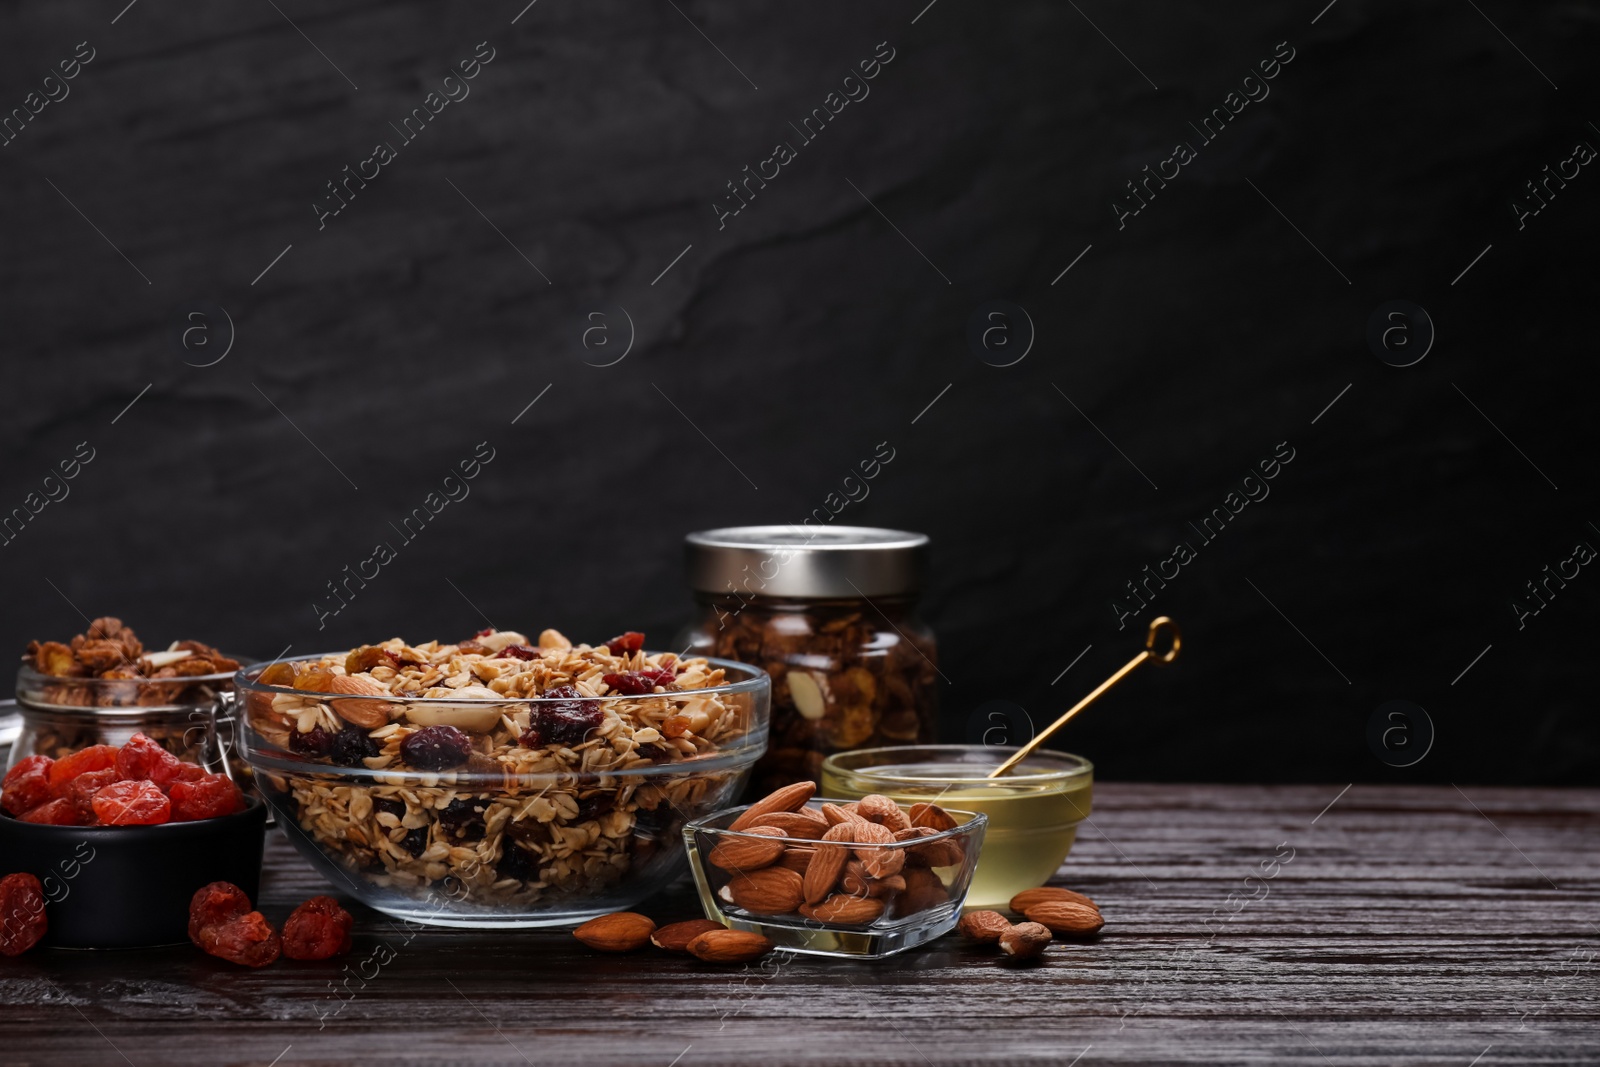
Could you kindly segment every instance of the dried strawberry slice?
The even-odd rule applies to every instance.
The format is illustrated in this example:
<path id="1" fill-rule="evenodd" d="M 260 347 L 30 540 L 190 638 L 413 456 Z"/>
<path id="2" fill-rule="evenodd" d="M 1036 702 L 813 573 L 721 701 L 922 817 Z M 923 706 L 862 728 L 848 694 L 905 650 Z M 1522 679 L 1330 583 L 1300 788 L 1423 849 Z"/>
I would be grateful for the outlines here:
<path id="1" fill-rule="evenodd" d="M 645 636 L 642 632 L 628 631 L 606 642 L 606 646 L 612 655 L 622 655 L 642 650 Z"/>
<path id="2" fill-rule="evenodd" d="M 54 761 L 49 756 L 35 755 L 22 759 L 6 773 L 0 785 L 0 808 L 10 815 L 21 815 L 51 798 L 51 786 L 50 771 Z"/>
<path id="3" fill-rule="evenodd" d="M 219 923 L 241 916 L 251 911 L 251 903 L 247 895 L 237 886 L 224 880 L 205 885 L 193 895 L 189 908 L 189 937 L 198 945 L 199 933 L 202 927 Z"/>
<path id="4" fill-rule="evenodd" d="M 100 822 L 106 825 L 150 825 L 166 823 L 171 819 L 172 801 L 151 781 L 119 781 L 106 786 L 94 795 L 92 802 L 93 809 Z"/>
<path id="5" fill-rule="evenodd" d="M 137 733 L 116 752 L 115 767 L 122 778 L 132 780 L 148 780 L 163 787 L 176 778 L 182 766 L 182 761 L 144 733 Z"/>
<path id="6" fill-rule="evenodd" d="M 72 826 L 80 824 L 77 808 L 69 798 L 57 798 L 31 809 L 18 817 L 20 821 L 41 824 Z"/>
<path id="7" fill-rule="evenodd" d="M 88 747 L 56 760 L 50 768 L 49 773 L 50 784 L 54 787 L 61 786 L 82 773 L 106 769 L 115 766 L 118 749 L 114 746 L 101 744 Z"/>
<path id="8" fill-rule="evenodd" d="M 252 967 L 263 967 L 275 961 L 281 953 L 281 938 L 261 913 L 252 911 L 224 921 L 202 925 L 194 941 L 204 952 L 229 961 Z"/>
<path id="9" fill-rule="evenodd" d="M 242 795 L 232 780 L 220 774 L 205 774 L 195 781 L 175 781 L 170 788 L 171 820 L 175 822 L 204 819 L 230 815 L 244 807 Z"/>
<path id="10" fill-rule="evenodd" d="M 40 880 L 31 873 L 19 872 L 0 878 L 0 954 L 11 956 L 19 955 L 37 943 L 47 931 L 44 897 Z"/>
<path id="11" fill-rule="evenodd" d="M 316 895 L 297 907 L 285 923 L 282 933 L 282 954 L 289 958 L 299 960 L 320 960 L 346 954 L 351 950 L 353 918 L 333 897 Z"/>

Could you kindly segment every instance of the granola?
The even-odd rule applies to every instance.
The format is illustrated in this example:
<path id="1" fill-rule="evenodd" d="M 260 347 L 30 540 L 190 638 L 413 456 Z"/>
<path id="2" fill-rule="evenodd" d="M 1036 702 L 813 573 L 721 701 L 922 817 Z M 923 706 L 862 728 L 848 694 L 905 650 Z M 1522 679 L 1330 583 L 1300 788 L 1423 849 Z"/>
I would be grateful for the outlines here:
<path id="1" fill-rule="evenodd" d="M 210 701 L 221 687 L 213 676 L 233 673 L 240 665 L 238 661 L 201 642 L 192 640 L 175 641 L 165 651 L 147 651 L 135 632 L 116 617 L 95 618 L 84 633 L 74 636 L 68 644 L 55 641 L 31 641 L 25 650 L 24 662 L 47 680 L 40 685 L 37 699 L 42 703 L 70 707 L 147 707 Z"/>

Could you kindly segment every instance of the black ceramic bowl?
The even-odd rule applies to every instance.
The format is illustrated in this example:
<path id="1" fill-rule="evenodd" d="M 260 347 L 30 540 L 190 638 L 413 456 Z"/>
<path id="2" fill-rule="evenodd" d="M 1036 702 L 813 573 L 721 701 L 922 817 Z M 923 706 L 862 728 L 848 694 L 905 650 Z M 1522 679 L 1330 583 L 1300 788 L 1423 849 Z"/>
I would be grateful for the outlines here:
<path id="1" fill-rule="evenodd" d="M 214 880 L 237 884 L 254 902 L 259 888 L 266 810 L 262 800 L 251 797 L 244 811 L 220 818 L 146 826 L 78 827 L 30 824 L 0 814 L 0 877 L 19 871 L 39 877 L 45 893 L 48 930 L 43 945 L 73 948 L 134 948 L 187 942 L 188 905 L 195 891 Z"/>

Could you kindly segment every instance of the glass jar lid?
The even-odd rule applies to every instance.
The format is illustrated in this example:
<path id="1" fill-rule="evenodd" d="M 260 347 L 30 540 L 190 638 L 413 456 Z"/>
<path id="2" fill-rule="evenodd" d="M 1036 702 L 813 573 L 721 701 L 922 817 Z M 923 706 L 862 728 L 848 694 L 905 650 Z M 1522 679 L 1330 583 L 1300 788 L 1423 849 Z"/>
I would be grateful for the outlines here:
<path id="1" fill-rule="evenodd" d="M 852 598 L 905 595 L 917 592 L 923 585 L 929 541 L 925 534 L 883 528 L 840 526 L 814 529 L 789 525 L 766 525 L 722 528 L 692 533 L 685 538 L 688 583 L 698 592 L 751 596 L 813 598 Z"/>

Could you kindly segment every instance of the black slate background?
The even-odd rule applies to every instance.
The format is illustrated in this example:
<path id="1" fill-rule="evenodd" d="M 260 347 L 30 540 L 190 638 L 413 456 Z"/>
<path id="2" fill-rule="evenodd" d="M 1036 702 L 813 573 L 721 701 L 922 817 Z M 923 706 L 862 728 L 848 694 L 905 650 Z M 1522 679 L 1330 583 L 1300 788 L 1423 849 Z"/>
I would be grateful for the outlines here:
<path id="1" fill-rule="evenodd" d="M 1519 233 L 1510 201 L 1580 138 L 1598 145 L 1593 7 L 1472 2 L 1198 5 L 635 3 L 136 3 L 113 0 L 0 12 L 0 107 L 11 109 L 84 39 L 97 56 L 0 156 L 0 301 L 6 389 L 0 510 L 14 507 L 84 440 L 97 458 L 0 553 L 7 598 L 0 647 L 78 632 L 86 615 L 120 614 L 153 643 L 191 635 L 256 655 L 315 651 L 388 636 L 458 638 L 492 621 L 598 640 L 626 627 L 669 637 L 689 610 L 678 558 L 684 532 L 720 524 L 800 520 L 885 440 L 896 458 L 838 520 L 925 530 L 935 539 L 935 574 L 923 606 L 942 637 L 947 736 L 980 733 L 999 700 L 1045 722 L 1137 649 L 1146 613 L 1120 633 L 1110 601 L 1284 440 L 1297 458 L 1152 604 L 1185 626 L 1181 663 L 1137 678 L 1074 726 L 1066 742 L 1114 778 L 1581 783 L 1595 778 L 1593 585 L 1587 568 L 1519 632 L 1511 598 L 1596 530 L 1591 323 L 1600 179 L 1587 168 Z M 1283 40 L 1297 51 L 1270 90 L 1120 232 L 1110 203 Z M 710 204 L 884 40 L 897 56 L 852 104 L 722 231 Z M 311 605 L 483 440 L 496 450 L 484 473 L 323 630 Z M 320 233 L 310 204 L 485 39 L 496 59 Z M 1384 766 L 1365 741 L 1373 709 L 1398 697 L 1426 707 L 1438 732 L 1429 757 L 1405 770 Z M 1395 298 L 1426 306 L 1439 338 L 1421 364 L 1390 368 L 1365 345 L 1367 315 Z M 993 298 L 1025 306 L 1037 330 L 1034 348 L 1014 367 L 986 366 L 967 345 L 968 316 Z M 226 308 L 236 339 L 225 360 L 175 344 L 181 308 L 198 300 Z M 603 369 L 581 340 L 599 310 L 624 341 L 619 305 L 637 330 L 629 357 Z"/>

